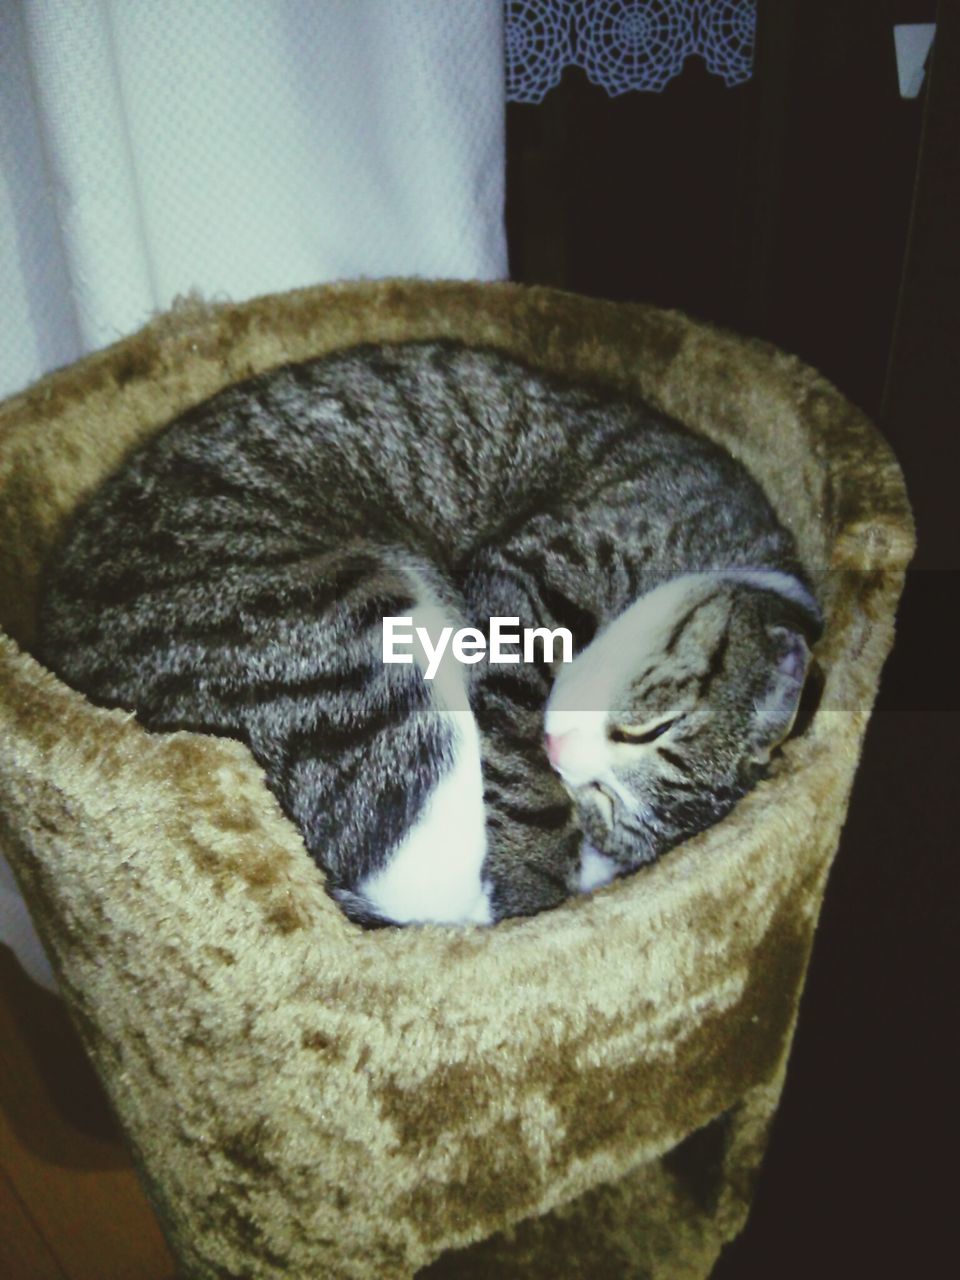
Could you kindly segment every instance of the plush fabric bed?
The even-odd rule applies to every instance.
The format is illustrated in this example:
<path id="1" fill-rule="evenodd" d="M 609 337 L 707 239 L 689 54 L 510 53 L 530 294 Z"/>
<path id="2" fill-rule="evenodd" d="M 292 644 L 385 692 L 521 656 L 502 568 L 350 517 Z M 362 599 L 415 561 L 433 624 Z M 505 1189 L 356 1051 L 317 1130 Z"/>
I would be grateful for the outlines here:
<path id="1" fill-rule="evenodd" d="M 106 1087 L 183 1275 L 195 1277 L 457 1277 L 703 1277 L 743 1223 L 782 1080 L 815 925 L 914 538 L 900 471 L 877 431 L 828 384 L 793 358 L 667 312 L 512 286 L 411 281 L 344 284 L 214 308 L 190 301 L 126 340 L 51 376 L 0 407 L 0 832 L 0 843 L 14 866 L 80 1033 Z M 723 822 L 638 875 L 540 916 L 487 929 L 418 928 L 364 932 L 342 917 L 246 749 L 230 740 L 145 732 L 130 715 L 94 708 L 30 656 L 40 567 L 73 508 L 136 440 L 223 385 L 270 366 L 357 342 L 441 335 L 499 346 L 539 366 L 633 390 L 722 443 L 755 473 L 796 538 L 826 604 L 827 628 L 815 654 L 823 690 L 813 717 L 787 745 L 772 775 Z"/>

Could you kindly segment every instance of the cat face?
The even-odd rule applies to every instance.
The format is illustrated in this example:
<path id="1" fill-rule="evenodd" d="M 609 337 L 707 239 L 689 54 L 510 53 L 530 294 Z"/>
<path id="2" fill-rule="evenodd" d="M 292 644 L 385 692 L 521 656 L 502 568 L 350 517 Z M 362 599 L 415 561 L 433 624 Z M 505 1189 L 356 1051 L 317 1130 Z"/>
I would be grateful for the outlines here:
<path id="1" fill-rule="evenodd" d="M 690 835 L 720 819 L 760 777 L 775 747 L 783 741 L 793 724 L 808 665 L 809 649 L 798 618 L 814 623 L 816 607 L 800 586 L 784 575 L 724 576 L 699 573 L 678 578 L 652 591 L 619 617 L 560 674 L 548 702 L 545 721 L 547 755 L 576 804 L 579 822 L 591 844 L 625 871 L 650 861 Z"/>

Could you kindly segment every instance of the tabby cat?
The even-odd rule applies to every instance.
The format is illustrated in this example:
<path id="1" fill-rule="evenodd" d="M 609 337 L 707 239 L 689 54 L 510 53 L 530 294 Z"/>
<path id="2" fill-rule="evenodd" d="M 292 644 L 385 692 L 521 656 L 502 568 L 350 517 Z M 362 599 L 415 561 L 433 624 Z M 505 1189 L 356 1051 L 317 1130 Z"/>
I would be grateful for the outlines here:
<path id="1" fill-rule="evenodd" d="M 40 612 L 40 657 L 100 705 L 130 708 L 152 730 L 184 728 L 238 738 L 249 746 L 346 914 L 366 925 L 421 922 L 486 923 L 543 910 L 637 868 L 718 819 L 756 782 L 793 721 L 821 616 L 788 534 L 747 472 L 716 446 L 644 405 L 540 374 L 494 351 L 434 341 L 360 346 L 261 374 L 195 406 L 136 449 L 79 512 L 49 567 Z M 492 615 L 573 633 L 575 660 L 464 665 L 448 654 L 429 681 L 421 645 L 408 665 L 383 662 L 383 618 L 408 617 L 435 639 L 443 626 L 486 628 Z"/>

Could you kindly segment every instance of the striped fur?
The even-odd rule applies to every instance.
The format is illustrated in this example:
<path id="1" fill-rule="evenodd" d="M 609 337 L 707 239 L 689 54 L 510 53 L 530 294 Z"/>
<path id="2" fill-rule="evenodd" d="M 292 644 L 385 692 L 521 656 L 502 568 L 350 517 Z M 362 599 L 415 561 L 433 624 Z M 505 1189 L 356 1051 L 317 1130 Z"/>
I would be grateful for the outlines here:
<path id="1" fill-rule="evenodd" d="M 435 920 L 489 922 L 542 909 L 649 860 L 726 812 L 752 782 L 791 719 L 818 618 L 788 537 L 747 472 L 710 443 L 648 409 L 543 377 L 494 352 L 432 342 L 355 348 L 236 384 L 188 412 L 133 453 L 78 514 L 49 570 L 41 607 L 40 655 L 62 677 L 103 705 L 131 707 L 150 729 L 190 728 L 245 740 L 347 913 L 366 924 Z M 570 627 L 580 654 L 561 675 L 544 665 L 446 667 L 437 681 L 425 682 L 422 662 L 385 666 L 380 657 L 384 616 L 416 616 L 431 626 L 486 626 L 491 616 L 520 617 L 522 626 Z M 549 763 L 543 748 L 544 715 L 560 726 L 578 767 Z M 624 739 L 659 716 L 676 722 L 650 743 Z M 605 678 L 588 694 L 594 669 Z"/>

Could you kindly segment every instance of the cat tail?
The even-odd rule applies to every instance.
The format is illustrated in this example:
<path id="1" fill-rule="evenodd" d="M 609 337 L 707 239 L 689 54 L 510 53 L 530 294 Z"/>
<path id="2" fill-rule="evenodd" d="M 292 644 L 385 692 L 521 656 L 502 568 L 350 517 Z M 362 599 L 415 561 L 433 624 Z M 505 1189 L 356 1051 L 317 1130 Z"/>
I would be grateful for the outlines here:
<path id="1" fill-rule="evenodd" d="M 399 922 L 381 912 L 365 897 L 350 890 L 341 888 L 331 888 L 330 893 L 346 916 L 353 922 L 369 929 L 397 926 Z"/>

